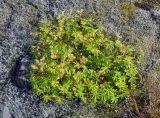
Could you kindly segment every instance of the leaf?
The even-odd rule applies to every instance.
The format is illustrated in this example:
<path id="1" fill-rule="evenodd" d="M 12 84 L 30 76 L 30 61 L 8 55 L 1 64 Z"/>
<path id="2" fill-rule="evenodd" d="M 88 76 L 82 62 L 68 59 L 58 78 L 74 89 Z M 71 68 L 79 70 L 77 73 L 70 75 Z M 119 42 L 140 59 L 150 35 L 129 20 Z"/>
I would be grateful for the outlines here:
<path id="1" fill-rule="evenodd" d="M 51 97 L 48 95 L 43 95 L 43 99 L 46 103 L 47 102 L 51 100 Z"/>
<path id="2" fill-rule="evenodd" d="M 121 47 L 122 44 L 121 43 L 119 40 L 116 40 L 115 45 L 117 47 Z"/>

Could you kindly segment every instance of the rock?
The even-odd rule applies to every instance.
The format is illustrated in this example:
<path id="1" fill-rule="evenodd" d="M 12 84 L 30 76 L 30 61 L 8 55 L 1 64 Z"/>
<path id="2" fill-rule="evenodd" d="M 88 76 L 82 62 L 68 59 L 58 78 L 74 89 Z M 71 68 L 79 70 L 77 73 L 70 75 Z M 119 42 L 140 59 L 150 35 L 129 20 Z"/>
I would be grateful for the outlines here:
<path id="1" fill-rule="evenodd" d="M 117 8 L 113 7 L 112 6 L 110 13 L 109 11 L 108 20 L 109 22 L 114 24 L 114 26 L 119 27 L 120 25 L 120 13 Z"/>
<path id="2" fill-rule="evenodd" d="M 158 28 L 157 23 L 153 20 L 151 16 L 150 11 L 147 11 L 145 10 L 140 9 L 136 11 L 135 12 L 132 17 L 131 21 L 132 23 L 131 22 L 131 27 L 137 31 L 142 36 L 147 35 L 152 36 L 156 36 L 157 34 L 156 35 Z"/>
<path id="3" fill-rule="evenodd" d="M 152 18 L 155 19 L 157 22 L 157 24 L 160 23 L 160 9 L 153 9 L 151 10 Z"/>
<path id="4" fill-rule="evenodd" d="M 8 107 L 3 105 L 4 104 L 0 104 L 0 118 L 12 118 L 10 113 Z"/>
<path id="5" fill-rule="evenodd" d="M 156 22 L 158 29 L 156 33 L 157 33 L 157 39 L 160 39 L 160 9 L 156 8 L 158 9 L 152 9 L 151 11 L 151 15 L 152 19 Z"/>

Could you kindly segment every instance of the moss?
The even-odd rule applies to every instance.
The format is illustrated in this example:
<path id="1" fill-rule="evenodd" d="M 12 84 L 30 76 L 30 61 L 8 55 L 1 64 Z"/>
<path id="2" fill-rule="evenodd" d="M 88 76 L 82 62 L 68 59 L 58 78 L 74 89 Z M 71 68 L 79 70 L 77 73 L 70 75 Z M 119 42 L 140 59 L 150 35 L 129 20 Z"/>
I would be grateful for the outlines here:
<path id="1" fill-rule="evenodd" d="M 136 7 L 133 3 L 127 2 L 126 1 L 121 3 L 118 5 L 118 7 L 121 13 L 121 17 L 122 21 L 126 21 L 129 20 L 129 19 L 131 16 L 135 11 L 136 9 L 137 11 L 138 7 Z"/>

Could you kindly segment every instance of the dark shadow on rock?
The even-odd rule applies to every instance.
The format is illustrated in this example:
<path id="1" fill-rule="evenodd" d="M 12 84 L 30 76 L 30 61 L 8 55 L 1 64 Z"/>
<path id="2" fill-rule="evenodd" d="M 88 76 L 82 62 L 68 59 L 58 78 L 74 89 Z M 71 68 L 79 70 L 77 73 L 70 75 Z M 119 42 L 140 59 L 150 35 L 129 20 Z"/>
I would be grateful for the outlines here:
<path id="1" fill-rule="evenodd" d="M 149 10 L 153 7 L 151 5 L 144 3 L 135 2 L 135 6 L 136 6 L 144 10 L 151 11 Z"/>
<path id="2" fill-rule="evenodd" d="M 19 57 L 16 62 L 14 67 L 11 72 L 11 81 L 13 84 L 14 85 L 24 90 L 24 89 L 29 90 L 31 89 L 31 87 L 29 79 L 29 72 L 32 59 L 32 56 L 29 49 L 26 50 L 28 51 L 24 51 L 24 54 Z"/>

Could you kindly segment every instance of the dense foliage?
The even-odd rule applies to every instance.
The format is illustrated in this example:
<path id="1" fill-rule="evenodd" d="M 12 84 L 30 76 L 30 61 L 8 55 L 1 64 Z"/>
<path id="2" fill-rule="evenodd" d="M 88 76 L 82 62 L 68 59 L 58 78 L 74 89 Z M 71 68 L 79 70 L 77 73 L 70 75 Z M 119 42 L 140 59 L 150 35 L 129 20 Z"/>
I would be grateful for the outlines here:
<path id="1" fill-rule="evenodd" d="M 41 96 L 45 101 L 49 101 L 53 99 L 59 102 L 63 101 L 62 97 L 65 97 L 69 99 L 80 98 L 84 102 L 90 102 L 95 103 L 99 102 L 106 103 L 115 103 L 119 100 L 127 98 L 129 94 L 130 90 L 136 89 L 136 80 L 137 70 L 135 64 L 137 61 L 133 55 L 132 49 L 127 46 L 123 45 L 119 40 L 119 35 L 117 34 L 113 37 L 106 37 L 103 32 L 103 28 L 96 24 L 94 24 L 92 19 L 83 17 L 78 13 L 75 15 L 69 16 L 67 17 L 61 14 L 57 17 L 55 21 L 50 21 L 46 23 L 40 23 L 39 30 L 36 34 L 40 41 L 32 46 L 32 50 L 34 57 L 34 61 L 31 67 L 30 75 L 30 79 L 32 86 L 33 90 L 36 94 Z M 114 42 L 113 39 L 117 39 Z"/>

